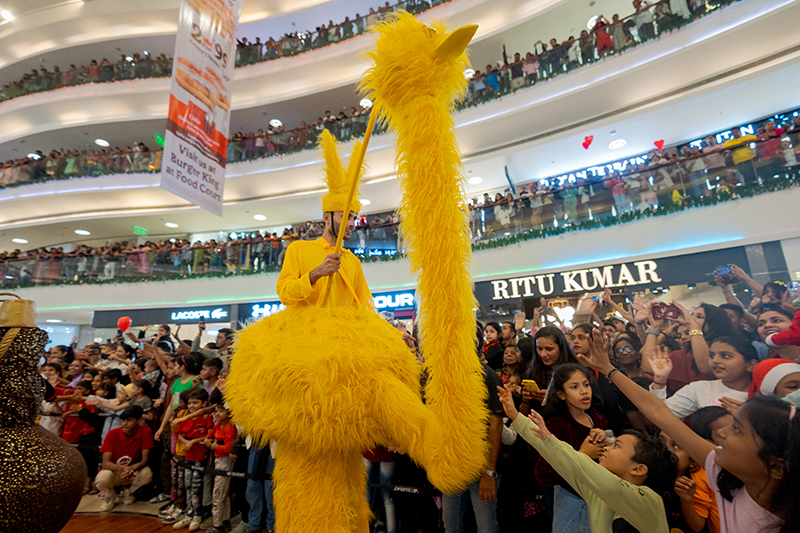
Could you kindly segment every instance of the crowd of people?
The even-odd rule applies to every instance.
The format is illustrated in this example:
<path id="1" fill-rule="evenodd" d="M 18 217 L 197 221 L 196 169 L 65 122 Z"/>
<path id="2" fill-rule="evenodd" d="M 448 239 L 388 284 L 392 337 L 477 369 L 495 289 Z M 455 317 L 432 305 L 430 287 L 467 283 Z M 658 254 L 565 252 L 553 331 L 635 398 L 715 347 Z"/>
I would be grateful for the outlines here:
<path id="1" fill-rule="evenodd" d="M 69 69 L 61 70 L 60 66 L 53 66 L 51 71 L 44 67 L 32 70 L 21 78 L 4 84 L 0 88 L 0 102 L 24 95 L 79 85 L 136 79 L 166 77 L 172 74 L 172 58 L 167 54 L 160 54 L 154 58 L 146 50 L 141 54 L 123 55 L 116 61 L 105 58 L 99 61 L 93 59 L 86 65 L 70 65 Z M 388 14 L 400 9 L 417 14 L 441 4 L 447 0 L 399 0 L 393 5 L 387 2 L 376 8 L 370 8 L 369 13 L 363 16 L 357 13 L 352 20 L 348 17 L 338 24 L 334 24 L 332 20 L 317 27 L 314 32 L 308 31 L 287 33 L 277 39 L 271 37 L 264 42 L 258 37 L 253 41 L 243 38 L 237 41 L 236 66 L 239 67 L 260 62 L 294 55 L 333 44 L 362 34 L 379 21 L 384 20 Z"/>
<path id="2" fill-rule="evenodd" d="M 264 231 L 243 232 L 228 236 L 227 240 L 191 241 L 184 239 L 170 239 L 157 242 L 149 241 L 138 245 L 128 241 L 115 242 L 96 247 L 78 245 L 71 251 L 64 251 L 64 247 L 41 248 L 24 252 L 18 249 L 11 252 L 0 252 L 0 286 L 32 283 L 45 284 L 73 282 L 104 281 L 161 276 L 201 275 L 211 273 L 240 274 L 250 272 L 261 272 L 281 268 L 287 246 L 296 240 L 314 240 L 322 236 L 323 226 L 321 222 L 308 221 L 304 224 L 285 228 L 281 235 Z M 383 218 L 374 214 L 371 221 L 366 215 L 359 217 L 354 233 L 346 244 L 348 248 L 384 247 L 398 249 L 398 219 L 396 214 L 386 214 Z"/>
<path id="3" fill-rule="evenodd" d="M 623 170 L 611 169 L 607 174 L 559 180 L 541 180 L 520 186 L 519 190 L 506 189 L 502 192 L 485 193 L 482 199 L 472 198 L 469 203 L 471 228 L 474 240 L 560 225 L 571 225 L 611 214 L 617 216 L 636 211 L 641 212 L 683 201 L 690 197 L 698 199 L 716 196 L 736 196 L 738 187 L 764 183 L 777 178 L 796 179 L 800 154 L 800 116 L 795 116 L 791 122 L 779 123 L 770 119 L 758 128 L 756 135 L 742 134 L 740 128 L 734 128 L 729 139 L 720 144 L 713 134 L 702 139 L 702 147 L 689 145 L 653 150 L 642 158 L 644 162 L 628 164 Z"/>
<path id="4" fill-rule="evenodd" d="M 795 116 L 791 122 L 764 121 L 755 135 L 742 135 L 738 127 L 732 130 L 730 138 L 719 144 L 715 135 L 704 137 L 701 147 L 688 145 L 653 150 L 643 158 L 644 162 L 596 176 L 576 177 L 572 180 L 541 180 L 503 191 L 470 200 L 468 204 L 473 241 L 480 242 L 527 231 L 561 226 L 568 227 L 582 222 L 649 210 L 693 198 L 735 198 L 740 187 L 782 179 L 796 180 L 800 153 L 800 116 Z M 136 244 L 128 241 L 116 242 L 97 247 L 79 245 L 66 252 L 60 247 L 0 252 L 0 285 L 92 281 L 142 277 L 255 272 L 281 267 L 284 250 L 292 240 L 316 238 L 321 235 L 321 221 L 286 227 L 281 235 L 257 231 L 243 232 L 224 240 L 192 241 L 181 239 Z M 392 212 L 359 216 L 356 230 L 344 246 L 363 255 L 374 249 L 393 254 L 403 250 L 398 216 Z M 95 164 L 139 168 L 154 164 L 161 155 L 140 144 L 138 149 L 127 154 L 117 153 L 93 160 Z M 249 141 L 241 152 L 249 156 L 271 148 L 270 133 Z M 327 124 L 338 136 L 343 133 L 339 123 L 328 120 Z M 46 173 L 50 161 L 45 157 L 42 172 Z"/>
<path id="5" fill-rule="evenodd" d="M 705 303 L 689 310 L 678 302 L 645 302 L 639 293 L 631 299 L 606 289 L 586 322 L 568 329 L 544 303 L 529 321 L 523 312 L 502 323 L 477 324 L 477 355 L 484 364 L 491 423 L 487 427 L 489 471 L 464 493 L 443 495 L 439 512 L 423 472 L 398 450 L 364 450 L 365 466 L 377 488 L 368 495 L 385 532 L 433 530 L 443 521 L 446 533 L 460 533 L 465 517 L 464 500 L 474 488 L 472 506 L 478 533 L 528 530 L 561 532 L 626 531 L 737 533 L 772 530 L 782 533 L 797 531 L 800 495 L 792 482 L 800 465 L 800 419 L 794 419 L 794 406 L 800 399 L 800 299 L 795 288 L 775 279 L 762 286 L 734 264 L 717 272 L 718 305 Z M 259 447 L 237 432 L 224 401 L 225 381 L 232 358 L 236 357 L 233 331 L 221 328 L 213 342 L 204 343 L 205 324 L 201 322 L 193 339 L 182 338 L 167 325 L 142 327 L 103 343 L 53 347 L 42 361 L 41 372 L 54 391 L 42 406 L 40 424 L 76 446 L 89 466 L 85 492 L 100 495 L 103 512 L 131 504 L 138 498 L 161 504 L 160 519 L 176 529 L 196 530 L 210 517 L 209 532 L 230 531 L 232 515 L 242 514 L 237 533 L 274 530 L 270 475 L 274 467 L 275 442 Z M 402 485 L 402 492 L 392 492 L 391 484 Z"/>
<path id="6" fill-rule="evenodd" d="M 523 57 L 517 52 L 511 60 L 503 50 L 503 59 L 495 66 L 487 65 L 484 71 L 475 71 L 469 82 L 469 93 L 460 106 L 469 106 L 548 79 L 674 29 L 679 25 L 727 4 L 733 0 L 663 0 L 653 3 L 642 0 L 634 0 L 634 14 L 622 19 L 615 13 L 610 22 L 599 14 L 591 31 L 582 31 L 578 39 L 571 36 L 559 44 L 556 38 L 551 39 L 549 46 L 541 41 L 534 43 L 534 50 Z M 302 121 L 299 126 L 287 130 L 282 124 L 251 132 L 233 132 L 229 138 L 228 161 L 234 162 L 313 148 L 322 129 L 329 129 L 341 142 L 363 136 L 370 108 L 352 106 L 337 112 L 327 111 L 315 121 Z M 46 157 L 41 151 L 31 152 L 35 155 L 6 161 L 0 168 L 0 187 L 40 181 L 126 172 L 160 171 L 160 152 L 147 167 L 138 167 L 131 162 L 126 166 L 124 162 L 136 153 L 136 148 L 115 148 L 108 150 L 53 150 Z M 70 85 L 170 75 L 172 59 L 164 53 L 155 58 L 145 54 L 122 57 L 117 63 L 92 61 L 89 66 L 77 68 L 73 65 L 64 73 L 56 67 L 52 73 L 45 68 L 26 74 L 22 80 L 8 84 L 0 90 L 0 101 L 31 92 L 43 91 Z M 258 37 L 253 43 L 243 38 L 237 46 L 237 64 L 242 65 L 294 54 L 359 34 L 397 9 L 421 12 L 445 2 L 434 0 L 430 3 L 420 0 L 399 0 L 394 6 L 388 2 L 364 16 L 357 15 L 351 22 L 347 16 L 343 23 L 318 27 L 315 33 L 286 34 L 279 41 L 271 38 L 263 44 Z M 110 161 L 116 154 L 123 164 L 112 166 Z"/>
<path id="7" fill-rule="evenodd" d="M 469 88 L 470 101 L 490 99 L 499 94 L 506 94 L 525 86 L 534 84 L 594 62 L 605 57 L 669 32 L 719 7 L 729 4 L 730 0 L 711 1 L 707 0 L 661 0 L 657 2 L 649 2 L 645 0 L 633 0 L 634 13 L 624 18 L 615 13 L 610 21 L 601 14 L 593 18 L 593 25 L 590 29 L 582 30 L 577 38 L 573 35 L 561 41 L 555 38 L 550 39 L 549 44 L 540 40 L 534 43 L 532 51 L 525 54 L 515 53 L 512 61 L 507 57 L 504 49 L 503 60 L 494 65 L 487 65 L 484 71 L 476 70 L 470 79 Z"/>

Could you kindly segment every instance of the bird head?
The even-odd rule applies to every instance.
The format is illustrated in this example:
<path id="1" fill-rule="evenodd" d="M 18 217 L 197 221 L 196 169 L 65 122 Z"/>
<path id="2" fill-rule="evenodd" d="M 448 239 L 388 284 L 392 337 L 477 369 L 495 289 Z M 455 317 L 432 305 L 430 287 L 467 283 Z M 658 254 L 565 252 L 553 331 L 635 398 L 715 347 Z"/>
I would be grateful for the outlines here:
<path id="1" fill-rule="evenodd" d="M 477 30 L 477 25 L 467 25 L 450 32 L 443 22 L 434 22 L 429 25 L 421 22 L 405 11 L 398 11 L 388 19 L 374 26 L 378 36 L 375 49 L 367 54 L 373 64 L 360 83 L 360 90 L 371 98 L 380 117 L 390 117 L 404 110 L 415 98 L 431 96 L 451 107 L 466 91 L 468 84 L 463 72 L 469 65 L 466 50 L 467 46 Z"/>

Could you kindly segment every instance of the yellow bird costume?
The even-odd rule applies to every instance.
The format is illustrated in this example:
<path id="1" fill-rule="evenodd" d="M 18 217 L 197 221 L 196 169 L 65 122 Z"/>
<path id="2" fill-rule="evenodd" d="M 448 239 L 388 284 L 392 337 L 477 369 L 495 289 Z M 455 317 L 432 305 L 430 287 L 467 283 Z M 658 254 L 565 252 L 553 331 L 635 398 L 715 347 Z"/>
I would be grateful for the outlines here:
<path id="1" fill-rule="evenodd" d="M 421 349 L 429 377 L 422 403 L 420 387 L 421 367 L 396 330 L 374 312 L 360 289 L 336 288 L 336 278 L 346 279 L 356 286 L 359 272 L 349 268 L 312 288 L 306 273 L 321 262 L 322 256 L 289 264 L 278 283 L 288 308 L 248 327 L 239 335 L 226 390 L 234 422 L 263 444 L 271 438 L 278 442 L 275 474 L 276 527 L 279 533 L 329 532 L 334 533 L 368 533 L 369 510 L 365 498 L 367 480 L 360 452 L 378 445 L 400 446 L 426 470 L 432 483 L 446 493 L 462 490 L 485 470 L 487 418 L 483 370 L 476 355 L 474 301 L 468 268 L 471 258 L 460 162 L 450 115 L 456 98 L 465 91 L 466 47 L 477 27 L 465 27 L 448 34 L 443 24 L 425 25 L 403 11 L 377 26 L 378 38 L 375 51 L 368 55 L 374 63 L 361 85 L 376 101 L 373 113 L 384 118 L 397 133 L 399 175 L 403 190 L 402 215 L 412 268 L 418 279 Z M 343 172 L 330 135 L 322 139 L 329 193 L 323 201 L 323 211 L 346 210 L 339 202 Z M 325 283 L 333 283 L 324 305 Z M 361 169 L 351 168 L 347 175 L 354 178 Z"/>

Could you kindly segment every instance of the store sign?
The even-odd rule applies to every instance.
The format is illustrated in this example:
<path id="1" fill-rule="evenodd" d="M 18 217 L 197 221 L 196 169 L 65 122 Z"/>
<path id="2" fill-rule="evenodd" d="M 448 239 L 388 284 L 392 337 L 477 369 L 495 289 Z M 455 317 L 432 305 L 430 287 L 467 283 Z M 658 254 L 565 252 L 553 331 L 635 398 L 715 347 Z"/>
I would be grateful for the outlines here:
<path id="1" fill-rule="evenodd" d="M 228 317 L 229 312 L 222 308 L 217 308 L 212 310 L 206 309 L 187 311 L 179 311 L 171 313 L 171 319 L 176 323 L 186 321 L 196 321 L 202 318 L 205 320 L 213 320 L 218 321 Z"/>
<path id="2" fill-rule="evenodd" d="M 139 309 L 108 311 L 95 311 L 92 324 L 96 328 L 104 328 L 117 329 L 117 320 L 123 316 L 129 316 L 132 321 L 132 328 L 155 324 L 197 324 L 201 318 L 208 323 L 229 323 L 231 319 L 231 305 L 208 305 L 206 306 Z"/>
<path id="3" fill-rule="evenodd" d="M 492 300 L 504 300 L 513 298 L 547 296 L 554 294 L 567 294 L 575 292 L 587 292 L 617 287 L 657 283 L 662 281 L 657 272 L 658 266 L 657 261 L 642 261 L 638 262 L 576 270 L 566 272 L 520 277 L 491 281 L 493 292 Z"/>
<path id="4" fill-rule="evenodd" d="M 412 291 L 403 292 L 380 294 L 373 294 L 373 300 L 375 309 L 379 311 L 386 310 L 413 309 L 415 304 L 414 296 L 416 292 Z"/>
<path id="5" fill-rule="evenodd" d="M 280 302 L 268 302 L 263 304 L 254 304 L 250 306 L 246 306 L 250 309 L 250 318 L 258 319 L 269 316 L 286 309 L 286 306 Z"/>

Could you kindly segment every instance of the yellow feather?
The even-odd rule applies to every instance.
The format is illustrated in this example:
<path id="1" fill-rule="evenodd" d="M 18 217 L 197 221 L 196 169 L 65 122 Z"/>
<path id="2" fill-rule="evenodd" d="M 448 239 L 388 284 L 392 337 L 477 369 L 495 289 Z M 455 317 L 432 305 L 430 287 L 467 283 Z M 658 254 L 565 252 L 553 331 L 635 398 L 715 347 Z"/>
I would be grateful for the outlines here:
<path id="1" fill-rule="evenodd" d="M 328 193 L 322 197 L 323 212 L 344 211 L 351 183 L 353 167 L 355 158 L 351 157 L 347 172 L 345 173 L 339 154 L 335 137 L 326 129 L 322 133 L 317 144 L 322 151 L 322 155 L 325 162 L 324 171 Z M 354 144 L 353 154 L 362 143 L 358 142 Z M 356 188 L 356 198 L 361 195 Z"/>

